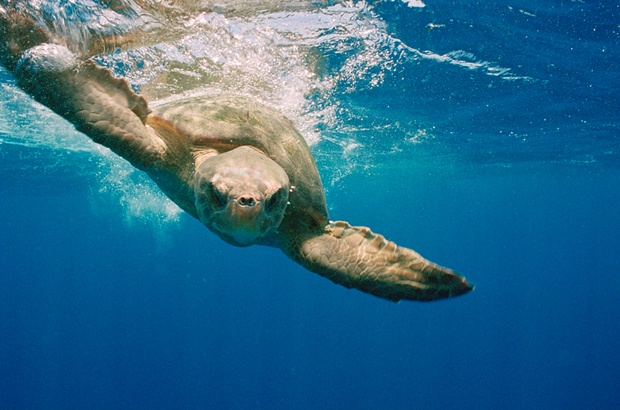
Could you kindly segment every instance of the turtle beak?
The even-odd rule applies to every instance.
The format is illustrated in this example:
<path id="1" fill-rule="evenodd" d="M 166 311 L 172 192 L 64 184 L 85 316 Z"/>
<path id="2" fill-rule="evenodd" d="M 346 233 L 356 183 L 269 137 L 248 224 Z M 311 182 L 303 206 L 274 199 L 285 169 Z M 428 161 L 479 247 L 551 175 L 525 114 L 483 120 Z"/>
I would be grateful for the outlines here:
<path id="1" fill-rule="evenodd" d="M 236 203 L 236 206 L 240 207 L 241 209 L 245 209 L 246 211 L 250 211 L 255 208 L 262 204 L 262 196 L 256 194 L 248 193 L 244 193 L 235 198 L 230 201 Z"/>
<path id="2" fill-rule="evenodd" d="M 265 215 L 263 201 L 260 195 L 245 193 L 230 199 L 229 200 L 224 211 L 226 223 L 226 228 L 221 230 L 226 232 L 233 238 L 235 242 L 241 245 L 249 245 L 254 243 L 262 237 L 265 233 Z"/>

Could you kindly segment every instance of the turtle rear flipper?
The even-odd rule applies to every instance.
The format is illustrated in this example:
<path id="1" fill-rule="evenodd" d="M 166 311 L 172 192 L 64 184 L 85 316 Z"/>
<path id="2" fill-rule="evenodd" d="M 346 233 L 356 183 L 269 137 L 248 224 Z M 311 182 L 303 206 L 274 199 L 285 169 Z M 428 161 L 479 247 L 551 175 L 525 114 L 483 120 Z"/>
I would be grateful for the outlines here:
<path id="1" fill-rule="evenodd" d="M 300 238 L 288 255 L 306 268 L 348 288 L 355 288 L 370 294 L 393 301 L 406 300 L 428 301 L 457 296 L 471 291 L 473 287 L 463 277 L 448 269 L 437 265 L 425 259 L 411 249 L 401 247 L 364 227 L 354 227 L 345 222 L 335 222 L 326 226 L 323 235 Z"/>

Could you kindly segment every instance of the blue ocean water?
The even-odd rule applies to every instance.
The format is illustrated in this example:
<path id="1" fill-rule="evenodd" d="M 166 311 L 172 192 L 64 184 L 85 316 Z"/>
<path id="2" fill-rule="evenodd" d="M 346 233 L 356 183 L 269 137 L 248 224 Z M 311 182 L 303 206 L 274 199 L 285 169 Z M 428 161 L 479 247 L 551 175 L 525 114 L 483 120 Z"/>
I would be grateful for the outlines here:
<path id="1" fill-rule="evenodd" d="M 297 266 L 276 249 L 230 247 L 168 202 L 146 178 L 20 92 L 6 70 L 0 76 L 0 408 L 393 409 L 575 408 L 616 409 L 620 403 L 620 211 L 620 96 L 620 5 L 601 1 L 505 1 L 485 2 L 412 0 L 290 5 L 244 3 L 228 9 L 225 2 L 204 10 L 188 10 L 173 16 L 193 32 L 98 58 L 156 102 L 190 90 L 245 93 L 279 108 L 296 122 L 310 143 L 324 181 L 331 217 L 369 226 L 392 240 L 461 273 L 477 285 L 474 293 L 434 303 L 387 302 L 334 284 Z M 158 11 L 133 5 L 131 12 L 112 14 L 103 2 L 35 2 L 42 14 L 59 3 L 67 20 L 125 25 L 157 22 Z"/>

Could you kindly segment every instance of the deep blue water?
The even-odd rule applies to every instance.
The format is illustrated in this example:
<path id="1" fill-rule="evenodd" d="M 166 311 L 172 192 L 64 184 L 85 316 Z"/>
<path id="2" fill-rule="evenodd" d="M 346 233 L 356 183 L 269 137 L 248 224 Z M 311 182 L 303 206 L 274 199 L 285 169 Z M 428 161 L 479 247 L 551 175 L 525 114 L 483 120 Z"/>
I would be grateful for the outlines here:
<path id="1" fill-rule="evenodd" d="M 18 92 L 6 70 L 1 75 L 0 122 L 0 408 L 90 409 L 127 408 L 295 409 L 533 409 L 616 409 L 620 404 L 620 96 L 620 7 L 611 2 L 567 1 L 470 3 L 427 0 L 426 7 L 409 7 L 402 1 L 371 2 L 349 14 L 362 23 L 364 36 L 349 26 L 296 40 L 320 84 L 301 89 L 303 110 L 278 102 L 309 136 L 326 188 L 331 217 L 369 226 L 385 236 L 467 276 L 476 286 L 474 293 L 435 303 L 393 303 L 343 288 L 304 270 L 273 248 L 235 248 L 224 243 L 189 216 L 172 212 L 140 173 L 130 173 L 127 164 L 100 150 Z M 265 12 L 266 19 L 247 18 L 252 25 L 276 27 L 291 18 Z M 293 21 L 323 28 L 313 18 L 335 15 L 320 10 L 293 16 Z M 257 96 L 266 99 L 280 96 L 268 87 Z M 297 79 L 287 71 L 287 77 L 265 77 L 264 82 Z M 143 78 L 139 68 L 126 74 Z"/>

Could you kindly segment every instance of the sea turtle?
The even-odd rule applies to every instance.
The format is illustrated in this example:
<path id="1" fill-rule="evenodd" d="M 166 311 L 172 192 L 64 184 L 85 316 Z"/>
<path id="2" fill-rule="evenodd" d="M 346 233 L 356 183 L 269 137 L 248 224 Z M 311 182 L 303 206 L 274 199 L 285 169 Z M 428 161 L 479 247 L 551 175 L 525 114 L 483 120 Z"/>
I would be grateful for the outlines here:
<path id="1" fill-rule="evenodd" d="M 236 246 L 265 245 L 279 248 L 290 258 L 306 268 L 348 288 L 354 288 L 393 301 L 404 299 L 426 301 L 461 295 L 473 289 L 465 279 L 452 271 L 427 261 L 414 251 L 397 245 L 365 227 L 352 226 L 345 222 L 330 222 L 320 177 L 309 147 L 291 121 L 278 112 L 249 99 L 230 95 L 194 97 L 168 103 L 151 110 L 145 99 L 132 91 L 125 80 L 116 78 L 107 70 L 69 50 L 65 41 L 34 23 L 30 18 L 0 8 L 0 61 L 14 76 L 22 89 L 72 123 L 79 130 L 96 142 L 107 147 L 150 176 L 168 197 L 225 241 Z"/>

